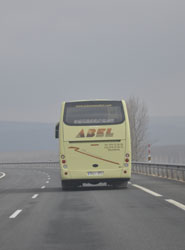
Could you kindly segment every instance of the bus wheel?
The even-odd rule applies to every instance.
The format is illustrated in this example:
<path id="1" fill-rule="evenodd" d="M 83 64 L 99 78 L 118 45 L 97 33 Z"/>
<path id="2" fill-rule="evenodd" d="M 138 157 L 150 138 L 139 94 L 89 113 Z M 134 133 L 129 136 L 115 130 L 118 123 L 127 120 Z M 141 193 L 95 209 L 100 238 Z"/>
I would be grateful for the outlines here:
<path id="1" fill-rule="evenodd" d="M 70 188 L 69 184 L 64 181 L 61 181 L 62 190 L 68 190 Z"/>
<path id="2" fill-rule="evenodd" d="M 126 188 L 128 187 L 128 181 L 124 181 L 122 182 L 114 183 L 113 186 L 113 188 L 117 189 Z"/>
<path id="3" fill-rule="evenodd" d="M 128 186 L 128 181 L 124 181 L 123 183 L 122 181 L 121 188 L 127 188 Z"/>

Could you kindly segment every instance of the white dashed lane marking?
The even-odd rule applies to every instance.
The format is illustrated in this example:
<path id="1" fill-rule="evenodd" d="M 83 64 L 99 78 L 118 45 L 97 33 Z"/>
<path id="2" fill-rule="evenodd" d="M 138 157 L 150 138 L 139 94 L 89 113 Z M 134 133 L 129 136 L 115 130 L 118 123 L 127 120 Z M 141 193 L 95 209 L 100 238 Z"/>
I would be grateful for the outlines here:
<path id="1" fill-rule="evenodd" d="M 6 176 L 6 174 L 2 172 L 0 172 L 0 179 Z"/>
<path id="2" fill-rule="evenodd" d="M 45 189 L 46 187 L 47 186 L 42 186 L 41 189 Z"/>
<path id="3" fill-rule="evenodd" d="M 157 197 L 161 197 L 162 195 L 157 193 L 153 191 L 138 185 L 134 184 L 131 185 L 142 190 L 152 195 Z M 165 199 L 165 201 L 166 201 L 171 204 L 172 204 L 177 207 L 185 211 L 185 205 L 181 203 L 171 199 Z"/>
<path id="4" fill-rule="evenodd" d="M 178 207 L 179 208 L 180 208 L 185 211 L 185 205 L 174 200 L 170 199 L 166 199 L 166 201 Z"/>
<path id="5" fill-rule="evenodd" d="M 40 194 L 34 194 L 32 197 L 32 199 L 36 199 L 39 195 Z"/>
<path id="6" fill-rule="evenodd" d="M 16 218 L 22 211 L 21 209 L 19 210 L 17 210 L 8 218 L 12 219 Z"/>
<path id="7" fill-rule="evenodd" d="M 162 197 L 162 195 L 157 193 L 153 191 L 138 185 L 134 184 L 131 185 L 146 192 L 154 196 L 158 197 Z"/>

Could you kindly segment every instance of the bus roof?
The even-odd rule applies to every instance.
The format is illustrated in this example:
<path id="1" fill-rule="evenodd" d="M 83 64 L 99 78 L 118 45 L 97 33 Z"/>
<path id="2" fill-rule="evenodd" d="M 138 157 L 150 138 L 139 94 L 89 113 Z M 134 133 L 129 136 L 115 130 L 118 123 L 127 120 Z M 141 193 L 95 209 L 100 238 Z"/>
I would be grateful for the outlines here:
<path id="1" fill-rule="evenodd" d="M 63 101 L 63 103 L 67 103 L 80 102 L 89 102 L 104 101 L 121 101 L 125 102 L 125 100 L 121 99 L 122 100 L 118 99 L 120 100 L 116 99 L 118 100 L 112 99 L 92 99 L 94 100 L 91 99 L 89 100 L 77 100 L 67 101 Z"/>

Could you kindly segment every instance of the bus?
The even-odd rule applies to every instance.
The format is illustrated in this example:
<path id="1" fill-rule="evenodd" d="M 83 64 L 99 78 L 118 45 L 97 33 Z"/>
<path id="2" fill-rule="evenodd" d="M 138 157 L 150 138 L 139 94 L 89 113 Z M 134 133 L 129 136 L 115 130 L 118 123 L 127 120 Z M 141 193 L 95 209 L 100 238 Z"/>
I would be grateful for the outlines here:
<path id="1" fill-rule="evenodd" d="M 117 187 L 121 187 L 126 188 L 131 177 L 131 147 L 130 130 L 126 104 L 124 100 L 95 100 L 91 101 L 82 101 L 62 102 L 60 122 L 56 124 L 55 133 L 55 137 L 59 139 L 59 147 L 62 189 L 67 189 L 73 187 L 81 186 L 85 183 L 94 184 L 103 183 Z"/>

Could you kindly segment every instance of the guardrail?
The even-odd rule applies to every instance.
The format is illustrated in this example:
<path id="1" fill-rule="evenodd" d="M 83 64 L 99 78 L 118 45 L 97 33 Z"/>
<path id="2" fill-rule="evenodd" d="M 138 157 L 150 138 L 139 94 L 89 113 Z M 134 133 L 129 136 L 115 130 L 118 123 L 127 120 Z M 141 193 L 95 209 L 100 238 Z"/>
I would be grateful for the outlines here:
<path id="1" fill-rule="evenodd" d="M 36 168 L 40 167 L 49 168 L 59 168 L 59 162 L 57 161 L 41 161 L 39 162 L 1 162 L 0 165 L 1 167 L 5 167 L 6 169 L 6 167 L 13 168 L 18 167 L 20 168 L 24 166 L 25 167 L 29 167 Z"/>
<path id="2" fill-rule="evenodd" d="M 22 165 L 26 164 L 30 165 L 35 164 L 59 164 L 59 162 L 57 161 L 42 161 L 38 162 L 1 162 L 0 165 L 7 165 L 18 164 Z"/>
<path id="3" fill-rule="evenodd" d="M 155 176 L 164 178 L 176 180 L 185 182 L 185 165 L 169 164 L 148 163 L 136 162 L 132 162 L 132 173 L 141 174 L 152 176 Z M 16 167 L 20 167 L 24 165 L 24 167 L 28 167 L 30 166 L 38 168 L 44 165 L 45 168 L 59 168 L 59 162 L 57 161 L 43 161 L 41 162 L 8 162 L 0 163 L 0 166 L 4 167 L 9 166 L 13 168 Z"/>
<path id="4" fill-rule="evenodd" d="M 132 173 L 148 175 L 151 176 L 155 176 L 164 178 L 171 179 L 179 181 L 185 181 L 185 165 L 169 164 L 164 164 L 150 163 L 132 162 Z"/>

